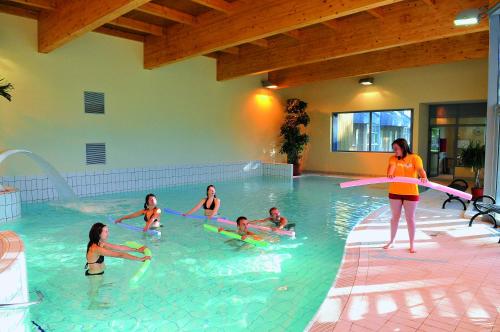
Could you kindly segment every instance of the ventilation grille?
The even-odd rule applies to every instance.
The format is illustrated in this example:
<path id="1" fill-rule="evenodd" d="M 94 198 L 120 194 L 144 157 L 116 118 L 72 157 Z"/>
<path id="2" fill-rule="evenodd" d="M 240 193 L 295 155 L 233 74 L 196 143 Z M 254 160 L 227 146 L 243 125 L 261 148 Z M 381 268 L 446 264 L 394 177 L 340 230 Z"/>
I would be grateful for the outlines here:
<path id="1" fill-rule="evenodd" d="M 85 113 L 96 114 L 104 114 L 104 93 L 98 92 L 94 92 L 84 91 L 84 105 Z"/>
<path id="2" fill-rule="evenodd" d="M 86 146 L 86 164 L 88 165 L 101 164 L 105 164 L 106 162 L 106 148 L 105 143 L 87 143 Z"/>

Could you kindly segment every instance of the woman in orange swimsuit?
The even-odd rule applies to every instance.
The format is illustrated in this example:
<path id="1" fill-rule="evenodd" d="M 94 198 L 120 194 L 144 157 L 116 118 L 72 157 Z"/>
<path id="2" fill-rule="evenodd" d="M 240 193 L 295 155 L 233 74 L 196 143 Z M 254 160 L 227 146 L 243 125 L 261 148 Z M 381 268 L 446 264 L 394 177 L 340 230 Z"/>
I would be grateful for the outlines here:
<path id="1" fill-rule="evenodd" d="M 127 219 L 132 219 L 143 215 L 146 223 L 143 229 L 144 232 L 148 231 L 151 228 L 157 228 L 161 227 L 160 220 L 161 209 L 157 207 L 157 200 L 155 194 L 149 193 L 145 198 L 144 209 L 128 215 L 122 217 L 116 220 L 115 223 L 119 223 Z"/>
<path id="2" fill-rule="evenodd" d="M 392 214 L 391 223 L 391 236 L 390 240 L 383 248 L 388 249 L 393 245 L 397 231 L 402 209 L 404 207 L 406 221 L 408 229 L 410 245 L 409 249 L 410 253 L 415 253 L 414 245 L 415 229 L 415 213 L 419 199 L 418 185 L 412 184 L 392 182 L 389 186 L 389 194 L 390 206 Z M 427 176 L 423 166 L 421 158 L 416 154 L 412 153 L 406 140 L 402 138 L 398 138 L 392 144 L 394 155 L 389 160 L 387 175 L 389 178 L 400 177 L 410 177 L 417 178 L 417 175 L 424 184 L 427 180 Z"/>

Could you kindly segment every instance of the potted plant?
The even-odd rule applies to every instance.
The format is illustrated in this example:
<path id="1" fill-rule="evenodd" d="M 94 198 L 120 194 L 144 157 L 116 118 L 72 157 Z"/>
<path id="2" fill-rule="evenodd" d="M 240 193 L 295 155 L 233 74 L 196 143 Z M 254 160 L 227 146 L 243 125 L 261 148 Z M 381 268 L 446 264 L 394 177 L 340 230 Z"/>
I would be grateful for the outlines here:
<path id="1" fill-rule="evenodd" d="M 281 127 L 280 134 L 282 141 L 280 152 L 287 155 L 287 161 L 289 164 L 293 164 L 293 175 L 296 176 L 301 174 L 301 166 L 300 168 L 301 155 L 306 145 L 309 141 L 309 136 L 302 130 L 309 124 L 310 120 L 309 116 L 306 111 L 307 103 L 295 98 L 293 99 L 288 99 L 287 104 L 285 109 L 286 113 L 285 120 Z"/>
<path id="2" fill-rule="evenodd" d="M 474 174 L 474 185 L 471 191 L 473 198 L 474 199 L 483 195 L 483 187 L 481 181 L 481 171 L 484 167 L 485 161 L 485 145 L 482 145 L 478 142 L 471 141 L 467 147 L 463 149 L 460 153 L 460 159 L 463 165 L 467 167 L 471 167 Z"/>
<path id="3" fill-rule="evenodd" d="M 1 83 L 4 79 L 0 79 L 0 95 L 7 99 L 9 101 L 11 101 L 11 96 L 9 92 L 13 87 L 11 83 L 7 83 L 5 84 Z"/>

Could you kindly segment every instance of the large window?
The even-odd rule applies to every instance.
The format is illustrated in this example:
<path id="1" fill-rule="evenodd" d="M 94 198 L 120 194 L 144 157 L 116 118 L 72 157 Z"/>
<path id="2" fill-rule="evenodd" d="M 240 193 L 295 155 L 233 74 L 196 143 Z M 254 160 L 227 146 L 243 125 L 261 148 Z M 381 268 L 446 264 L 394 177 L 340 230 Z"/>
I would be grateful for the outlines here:
<path id="1" fill-rule="evenodd" d="M 405 138 L 411 146 L 412 126 L 412 110 L 388 110 L 346 113 L 332 113 L 332 151 L 353 151 L 376 152 L 391 152 L 392 148 L 391 143 L 398 138 Z"/>

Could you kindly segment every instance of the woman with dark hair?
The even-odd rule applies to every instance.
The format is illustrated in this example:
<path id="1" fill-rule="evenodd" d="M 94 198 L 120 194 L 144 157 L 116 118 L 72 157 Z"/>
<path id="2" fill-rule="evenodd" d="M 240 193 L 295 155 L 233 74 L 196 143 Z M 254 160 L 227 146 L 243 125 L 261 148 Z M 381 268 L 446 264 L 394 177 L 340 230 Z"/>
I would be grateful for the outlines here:
<path id="1" fill-rule="evenodd" d="M 155 194 L 149 193 L 145 198 L 144 209 L 128 215 L 122 217 L 116 220 L 115 223 L 119 223 L 123 221 L 123 220 L 135 218 L 144 215 L 144 220 L 146 223 L 143 230 L 145 232 L 152 228 L 157 228 L 161 227 L 160 220 L 161 209 L 157 207 L 157 200 Z"/>
<path id="2" fill-rule="evenodd" d="M 383 248 L 388 249 L 393 245 L 397 231 L 402 209 L 404 208 L 409 236 L 410 247 L 409 249 L 410 253 L 415 253 L 414 245 L 415 229 L 415 213 L 419 199 L 418 185 L 412 184 L 392 182 L 389 186 L 389 198 L 392 215 L 391 222 L 391 235 L 390 240 Z M 416 178 L 418 176 L 424 184 L 427 180 L 427 176 L 423 166 L 421 158 L 416 154 L 412 153 L 410 148 L 406 140 L 402 138 L 398 138 L 392 144 L 394 155 L 390 157 L 387 172 L 388 178 L 401 177 L 409 177 Z"/>
<path id="3" fill-rule="evenodd" d="M 126 251 L 130 251 L 144 253 L 145 247 L 134 249 L 127 246 L 111 244 L 107 242 L 109 231 L 107 226 L 101 223 L 95 223 L 91 228 L 89 234 L 89 240 L 87 248 L 86 258 L 87 262 L 85 266 L 86 270 L 84 275 L 89 276 L 103 275 L 105 267 L 104 260 L 104 256 L 124 258 L 125 259 L 140 261 L 151 259 L 150 256 L 139 257 L 128 254 Z"/>
<path id="4" fill-rule="evenodd" d="M 216 193 L 215 186 L 209 185 L 206 190 L 206 196 L 200 200 L 198 204 L 189 211 L 183 214 L 183 216 L 189 215 L 197 211 L 202 207 L 204 208 L 204 213 L 209 219 L 217 215 L 221 203 L 219 198 L 217 198 Z"/>

